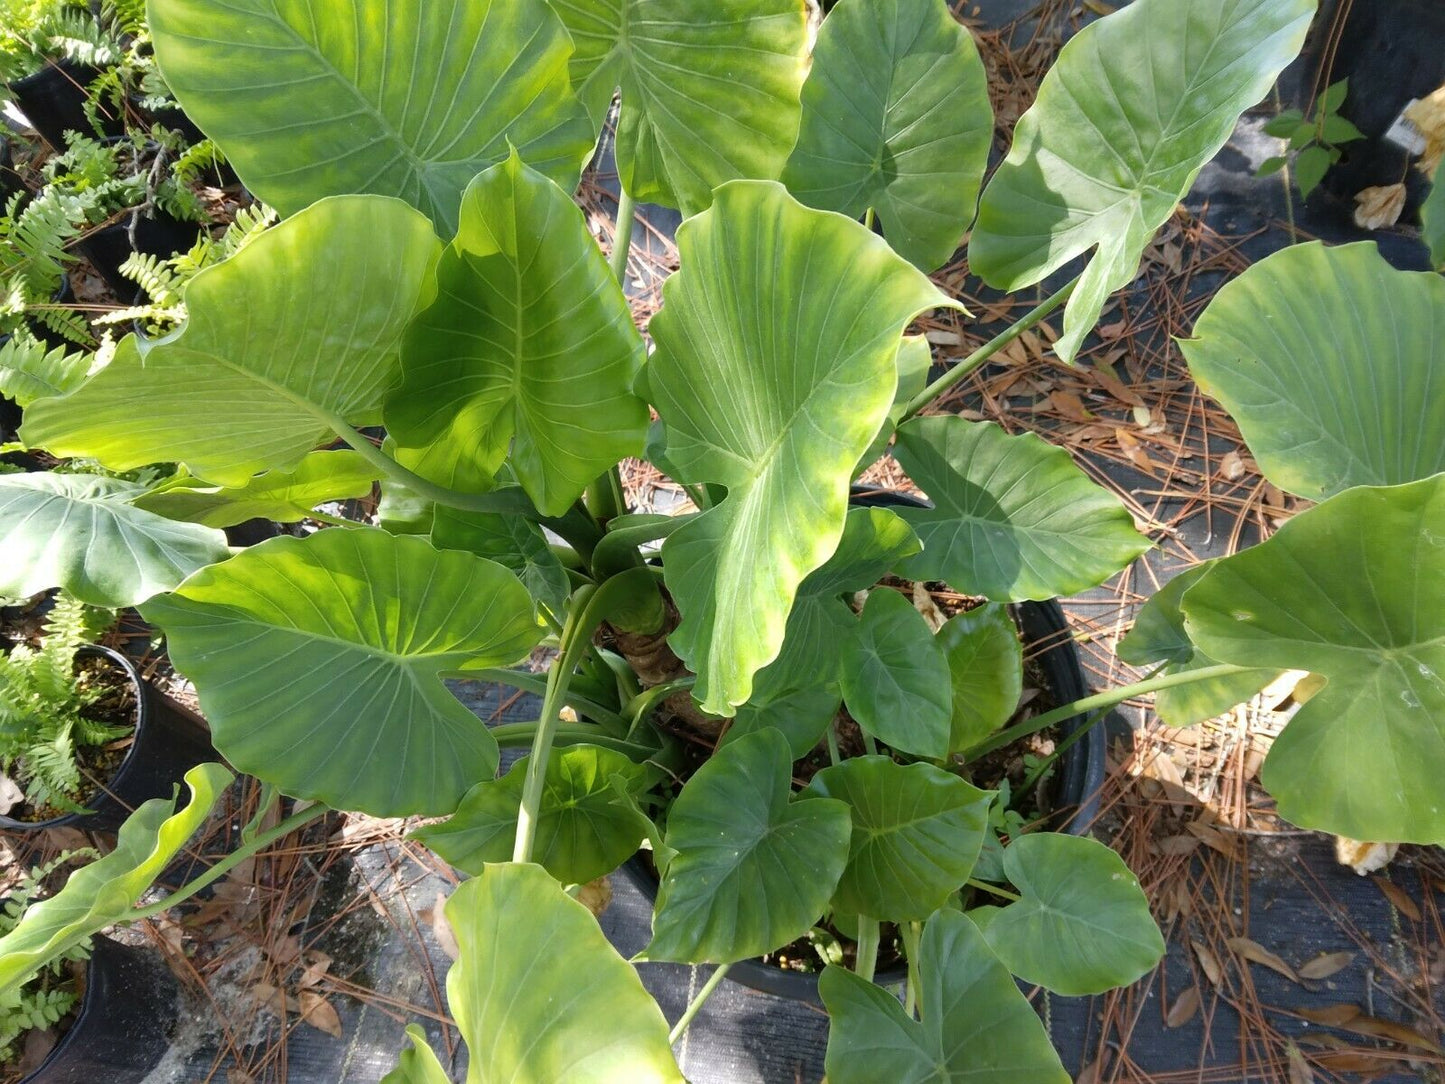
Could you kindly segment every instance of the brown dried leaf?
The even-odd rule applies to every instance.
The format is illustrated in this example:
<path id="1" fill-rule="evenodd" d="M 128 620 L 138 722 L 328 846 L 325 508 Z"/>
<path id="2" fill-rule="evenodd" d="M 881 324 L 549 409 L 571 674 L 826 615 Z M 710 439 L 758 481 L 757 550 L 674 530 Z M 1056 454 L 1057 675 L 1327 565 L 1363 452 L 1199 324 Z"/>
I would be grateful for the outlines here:
<path id="1" fill-rule="evenodd" d="M 1313 1071 L 1305 1057 L 1298 1047 L 1291 1041 L 1287 1046 L 1287 1054 L 1289 1066 L 1289 1084 L 1314 1084 L 1315 1078 Z"/>
<path id="2" fill-rule="evenodd" d="M 1099 1084 L 1102 1078 L 1102 1072 L 1105 1065 L 1104 1057 L 1100 1056 L 1083 1067 L 1075 1080 L 1075 1084 Z"/>
<path id="3" fill-rule="evenodd" d="M 1362 1011 L 1357 1005 L 1345 1003 L 1336 1003 L 1322 1007 L 1303 1007 L 1293 1010 L 1300 1016 L 1313 1022 L 1334 1027 L 1344 1027 L 1362 1015 Z"/>
<path id="4" fill-rule="evenodd" d="M 283 990 L 268 983 L 256 983 L 247 992 L 260 1008 L 264 1009 L 284 1020 L 287 1006 L 287 999 Z"/>
<path id="5" fill-rule="evenodd" d="M 301 1020 L 321 1031 L 336 1038 L 342 1038 L 342 1024 L 337 1010 L 320 994 L 313 991 L 303 991 L 300 995 Z"/>
<path id="6" fill-rule="evenodd" d="M 1093 367 L 1085 370 L 1094 381 L 1116 399 L 1126 404 L 1135 406 L 1143 405 L 1143 399 L 1121 381 L 1111 366 L 1102 362 L 1096 362 Z"/>
<path id="7" fill-rule="evenodd" d="M 1222 970 L 1218 961 L 1210 949 L 1198 940 L 1191 940 L 1191 946 L 1199 962 L 1202 969 L 1212 985 L 1218 987 L 1222 980 Z"/>
<path id="8" fill-rule="evenodd" d="M 1194 837 L 1186 835 L 1179 835 L 1162 838 L 1152 844 L 1151 849 L 1154 853 L 1165 856 L 1177 857 L 1190 854 L 1201 845 L 1201 841 Z"/>
<path id="9" fill-rule="evenodd" d="M 1088 410 L 1079 396 L 1071 391 L 1053 391 L 1049 396 L 1049 400 L 1052 407 L 1066 418 L 1073 421 L 1088 422 L 1095 419 L 1095 415 Z"/>
<path id="10" fill-rule="evenodd" d="M 1321 955 L 1305 963 L 1297 971 L 1301 978 L 1311 980 L 1322 980 L 1334 975 L 1349 966 L 1355 958 L 1355 954 L 1351 952 L 1337 952 Z"/>
<path id="11" fill-rule="evenodd" d="M 604 876 L 578 887 L 576 898 L 596 916 L 600 917 L 610 904 L 612 900 L 612 894 L 608 878 Z"/>
<path id="12" fill-rule="evenodd" d="M 1348 1030 L 1395 1042 L 1405 1046 L 1424 1050 L 1437 1055 L 1445 1054 L 1445 1050 L 1439 1044 L 1408 1026 L 1392 1021 L 1363 1016 L 1359 1016 L 1342 1026 Z"/>
<path id="13" fill-rule="evenodd" d="M 1197 985 L 1191 985 L 1180 994 L 1166 1014 L 1166 1028 L 1176 1028 L 1182 1026 L 1196 1015 L 1201 1005 L 1201 996 Z"/>
<path id="14" fill-rule="evenodd" d="M 317 950 L 311 950 L 306 953 L 309 962 L 304 969 L 298 984 L 302 990 L 317 985 L 329 970 L 333 961 L 330 956 Z"/>
<path id="15" fill-rule="evenodd" d="M 445 914 L 446 894 L 438 893 L 434 906 L 419 912 L 419 917 L 425 922 L 431 925 L 439 947 L 453 962 L 459 957 L 460 951 L 453 931 Z"/>
<path id="16" fill-rule="evenodd" d="M 1235 953 L 1248 960 L 1273 970 L 1294 982 L 1298 983 L 1300 979 L 1295 970 L 1283 960 L 1260 944 L 1248 938 L 1236 937 L 1227 940 L 1227 944 Z"/>
<path id="17" fill-rule="evenodd" d="M 1382 876 L 1373 876 L 1373 880 L 1394 908 L 1413 922 L 1419 923 L 1422 918 L 1421 912 L 1418 906 L 1400 886 Z"/>
<path id="18" fill-rule="evenodd" d="M 1420 132 L 1427 144 L 1417 168 L 1427 176 L 1433 176 L 1445 156 L 1445 84 L 1432 93 L 1408 106 L 1403 114 Z"/>
<path id="19" fill-rule="evenodd" d="M 1406 186 L 1402 182 L 1390 185 L 1368 187 L 1355 194 L 1356 207 L 1353 215 L 1356 226 L 1366 230 L 1373 230 L 1391 227 L 1397 223 L 1405 206 Z"/>
<path id="20" fill-rule="evenodd" d="M 924 583 L 920 581 L 915 581 L 912 590 L 912 601 L 915 608 L 923 617 L 932 632 L 937 633 L 947 621 L 947 617 L 935 601 Z"/>
<path id="21" fill-rule="evenodd" d="M 1115 428 L 1114 434 L 1121 451 L 1135 467 L 1147 474 L 1156 475 L 1160 473 L 1162 469 L 1158 463 L 1150 457 L 1136 437 L 1127 430 L 1122 428 Z"/>
<path id="22" fill-rule="evenodd" d="M 1238 451 L 1231 451 L 1221 459 L 1219 471 L 1221 476 L 1227 481 L 1237 481 L 1246 474 L 1243 458 Z"/>

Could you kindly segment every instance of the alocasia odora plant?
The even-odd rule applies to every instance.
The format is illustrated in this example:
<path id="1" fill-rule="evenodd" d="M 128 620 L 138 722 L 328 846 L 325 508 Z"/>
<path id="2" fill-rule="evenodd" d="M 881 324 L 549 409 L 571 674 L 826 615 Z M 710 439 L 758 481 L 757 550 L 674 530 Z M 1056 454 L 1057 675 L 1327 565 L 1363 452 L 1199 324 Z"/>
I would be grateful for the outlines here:
<path id="1" fill-rule="evenodd" d="M 1202 385 L 1234 413 L 1267 478 L 1318 503 L 1252 551 L 1213 563 L 1151 600 L 1124 650 L 1158 673 L 1008 727 L 1020 690 L 1020 644 L 1006 605 L 1097 586 L 1149 547 L 1121 505 L 1041 438 L 925 410 L 1017 334 L 1067 304 L 1058 353 L 1068 361 L 1199 170 L 1301 46 L 1314 0 L 1140 0 L 1084 29 L 1065 47 L 990 184 L 983 186 L 990 120 L 983 63 L 941 0 L 839 0 L 810 44 L 803 0 L 448 0 L 420 5 L 399 0 L 150 0 L 158 61 L 179 99 L 283 222 L 188 287 L 188 323 L 162 340 L 124 340 L 109 363 L 72 392 L 27 403 L 27 443 L 121 468 L 174 460 L 187 474 L 152 491 L 93 480 L 0 476 L 0 594 L 64 587 L 97 604 L 140 603 L 197 689 L 221 750 L 237 766 L 297 797 L 382 816 L 449 816 L 416 835 L 473 878 L 447 904 L 462 953 L 447 983 L 476 1081 L 680 1080 L 662 1016 L 565 887 L 607 873 L 646 841 L 662 876 L 648 959 L 728 963 L 791 943 L 826 916 L 858 936 L 855 971 L 827 966 L 819 985 L 831 1016 L 831 1081 L 1068 1080 L 1013 976 L 1070 995 L 1132 982 L 1164 951 L 1136 881 L 1101 843 L 1043 832 L 1015 837 L 979 879 L 992 795 L 969 781 L 976 758 L 1046 724 L 1156 690 L 1184 720 L 1237 703 L 1283 669 L 1313 670 L 1329 682 L 1286 730 L 1264 770 L 1285 814 L 1303 825 L 1370 839 L 1445 841 L 1437 782 L 1445 767 L 1445 614 L 1429 594 L 1445 573 L 1445 380 L 1445 281 L 1391 270 L 1369 246 L 1289 249 L 1228 284 L 1182 346 Z M 1081 275 L 932 384 L 915 316 L 959 304 L 928 279 L 971 227 L 970 266 L 992 286 L 1021 290 L 1087 255 Z M 619 287 L 635 198 L 681 208 L 680 264 L 643 339 Z M 375 478 L 383 490 L 378 526 L 336 526 L 228 556 L 215 529 L 232 505 L 281 518 Z M 610 267 L 571 196 L 618 87 L 617 156 L 624 195 Z M 543 694 L 539 720 L 487 729 L 459 706 L 443 678 L 504 680 Z M 642 454 L 694 496 L 698 511 L 669 518 L 627 511 L 616 464 Z M 890 443 L 930 506 L 849 509 L 849 485 Z M 935 631 L 882 577 L 892 572 L 987 599 Z M 832 740 L 842 710 L 877 753 L 836 760 L 796 791 L 791 764 Z M 871 983 L 881 922 L 897 923 L 910 960 L 906 1005 Z M 435 1084 L 446 1074 L 420 1041 L 389 1080 Z M 505 669 L 545 641 L 558 651 L 545 679 Z M 690 765 L 673 735 L 681 727 L 713 751 Z M 566 959 L 563 970 L 531 971 L 537 944 Z M 531 752 L 498 780 L 500 746 Z M 357 430 L 383 423 L 381 448 Z"/>

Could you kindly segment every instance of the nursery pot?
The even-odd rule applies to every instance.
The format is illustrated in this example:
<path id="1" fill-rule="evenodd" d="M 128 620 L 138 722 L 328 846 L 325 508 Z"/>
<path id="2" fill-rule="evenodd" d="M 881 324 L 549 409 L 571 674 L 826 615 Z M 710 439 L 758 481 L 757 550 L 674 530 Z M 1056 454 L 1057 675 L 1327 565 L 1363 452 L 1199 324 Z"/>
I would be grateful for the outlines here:
<path id="1" fill-rule="evenodd" d="M 65 151 L 64 131 L 71 130 L 91 136 L 95 133 L 83 109 L 88 97 L 88 86 L 99 74 L 95 69 L 64 60 L 52 61 L 40 71 L 7 84 L 17 107 L 37 133 L 56 150 Z M 120 135 L 125 131 L 123 118 L 107 118 L 102 115 L 102 129 L 105 135 Z"/>
<path id="2" fill-rule="evenodd" d="M 1366 138 L 1341 145 L 1342 158 L 1327 173 L 1320 188 L 1352 214 L 1355 195 L 1364 188 L 1406 182 L 1407 198 L 1401 222 L 1417 222 L 1419 205 L 1430 187 L 1428 180 L 1412 165 L 1416 161 L 1407 151 L 1383 138 L 1410 100 L 1423 98 L 1445 83 L 1445 5 L 1438 0 L 1355 0 L 1349 5 L 1331 57 L 1332 29 L 1345 5 L 1339 0 L 1324 0 L 1301 58 L 1302 88 L 1294 105 L 1305 109 L 1312 86 L 1349 80 L 1348 94 L 1338 113 L 1355 124 Z"/>
<path id="3" fill-rule="evenodd" d="M 166 257 L 190 249 L 195 243 L 202 227 L 198 224 L 179 220 L 159 208 L 151 208 L 149 217 L 134 209 L 124 213 L 121 219 L 90 234 L 76 243 L 76 247 L 85 255 L 108 286 L 120 297 L 132 296 L 136 285 L 121 274 L 119 268 L 133 251 L 160 257 Z"/>
<path id="4" fill-rule="evenodd" d="M 76 657 L 103 657 L 126 674 L 136 695 L 136 718 L 132 744 L 107 785 L 86 804 L 90 813 L 69 813 L 43 821 L 28 822 L 0 814 L 0 829 L 28 832 L 46 828 L 68 826 L 97 831 L 114 831 L 138 805 L 152 798 L 170 798 L 188 770 L 201 763 L 219 759 L 200 720 L 150 685 L 126 656 L 110 648 L 88 644 L 80 649 Z"/>
<path id="5" fill-rule="evenodd" d="M 26 1084 L 140 1084 L 170 1048 L 170 1035 L 177 1013 L 178 984 L 162 958 L 152 950 L 129 946 L 101 936 L 95 938 L 85 972 L 85 986 L 78 1015 L 43 1063 L 20 1082 Z"/>
<path id="6" fill-rule="evenodd" d="M 1056 702 L 1065 705 L 1088 694 L 1076 646 L 1067 635 L 1068 623 L 1057 602 L 1023 602 L 1014 607 L 1025 645 L 1050 644 L 1034 657 Z M 1106 734 L 1102 725 L 1097 725 L 1062 753 L 1056 778 L 1055 807 L 1073 810 L 1073 814 L 1058 830 L 1075 835 L 1085 835 L 1097 814 L 1105 773 Z M 786 970 L 753 958 L 732 964 L 727 977 L 751 988 L 780 997 L 821 1006 L 817 974 Z M 659 888 L 658 874 L 641 851 L 622 866 L 620 871 L 654 906 Z M 851 504 L 858 506 L 926 506 L 924 502 L 905 494 L 855 488 Z M 907 978 L 906 967 L 880 968 L 874 979 L 884 986 L 902 984 Z M 1087 720 L 1078 715 L 1058 727 L 1065 737 L 1076 732 Z"/>

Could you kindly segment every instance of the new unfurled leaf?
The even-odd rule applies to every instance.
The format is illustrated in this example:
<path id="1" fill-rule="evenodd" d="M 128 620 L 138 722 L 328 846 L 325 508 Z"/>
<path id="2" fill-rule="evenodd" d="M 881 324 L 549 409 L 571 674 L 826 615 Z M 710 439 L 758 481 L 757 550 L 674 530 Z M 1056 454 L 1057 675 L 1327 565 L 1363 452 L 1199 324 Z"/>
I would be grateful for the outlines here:
<path id="1" fill-rule="evenodd" d="M 582 884 L 611 872 L 637 850 L 649 833 L 647 817 L 623 796 L 646 788 L 649 770 L 616 751 L 589 745 L 575 745 L 553 751 L 547 763 L 532 858 L 562 884 Z M 416 829 L 412 835 L 454 866 L 477 876 L 488 862 L 506 862 L 511 859 L 528 757 L 518 760 L 502 779 L 483 781 L 469 791 L 449 821 Z"/>
<path id="2" fill-rule="evenodd" d="M 945 655 L 952 688 L 952 701 L 949 752 L 960 751 L 981 742 L 1007 721 L 1017 708 L 1022 692 L 1022 650 L 1017 627 L 1003 604 L 990 603 L 951 617 L 935 636 Z"/>
<path id="3" fill-rule="evenodd" d="M 1065 313 L 1064 332 L 1054 347 L 1060 357 L 1071 361 L 1109 296 L 1134 278 L 1144 249 L 1206 164 L 1226 142 L 1242 112 L 1265 97 L 1278 75 L 1299 51 L 1317 5 L 1313 0 L 1138 0 L 1081 30 L 1066 45 L 1041 86 L 1035 103 L 1018 122 L 1011 151 L 984 191 L 969 250 L 971 268 L 991 286 L 1011 292 L 1036 283 L 1079 256 L 1096 248 Z"/>
<path id="4" fill-rule="evenodd" d="M 363 497 L 370 493 L 379 471 L 353 450 L 342 450 L 310 452 L 292 471 L 267 471 L 238 487 L 215 486 L 194 477 L 180 475 L 167 480 L 133 499 L 135 506 L 175 520 L 184 520 L 219 528 L 236 525 L 255 518 L 284 522 L 300 522 L 321 502 Z"/>
<path id="5" fill-rule="evenodd" d="M 818 987 L 831 1020 L 825 1067 L 830 1084 L 877 1084 L 880 1080 L 908 1084 L 1069 1084 L 1070 1076 L 1064 1070 L 1039 1018 L 1002 963 L 996 958 L 971 920 L 960 913 L 944 908 L 929 920 L 921 937 L 918 998 L 921 1020 L 907 1016 L 895 995 L 836 965 L 825 968 Z"/>
<path id="6" fill-rule="evenodd" d="M 431 219 L 445 236 L 455 230 L 460 194 L 475 175 L 518 149 L 529 163 L 571 191 L 594 142 L 586 114 L 569 85 L 568 62 L 572 52 L 566 31 L 545 0 L 236 0 L 220 6 L 203 0 L 149 0 L 149 22 L 161 71 L 188 115 L 217 142 L 250 191 L 287 216 L 330 194 L 373 193 L 403 198 Z"/>
<path id="7" fill-rule="evenodd" d="M 871 591 L 860 616 L 857 635 L 842 647 L 842 692 L 850 714 L 864 730 L 896 750 L 920 756 L 938 758 L 946 755 L 951 735 L 952 689 L 946 655 L 921 614 L 903 594 L 885 587 Z"/>
<path id="8" fill-rule="evenodd" d="M 648 960 L 727 963 L 774 950 L 805 934 L 822 915 L 847 862 L 850 831 L 848 805 L 831 798 L 790 799 L 791 755 L 784 735 L 767 727 L 718 750 L 688 781 L 669 811 L 666 844 L 674 853 L 663 875 L 654 914 L 652 941 L 644 952 Z"/>
<path id="9" fill-rule="evenodd" d="M 0 939 L 0 995 L 11 993 L 47 964 L 60 959 L 105 928 L 124 921 L 154 880 L 171 862 L 205 820 L 220 793 L 230 784 L 233 775 L 221 764 L 209 763 L 192 768 L 184 777 L 191 794 L 186 807 L 178 812 L 176 798 L 147 800 L 118 829 L 115 850 L 68 875 L 63 887 L 49 898 L 30 905 L 14 929 Z"/>
<path id="10" fill-rule="evenodd" d="M 932 509 L 904 508 L 899 511 L 923 541 L 924 551 L 900 565 L 900 573 L 921 580 L 944 580 L 960 591 L 984 595 L 994 601 L 1044 600 L 1096 586 L 1149 548 L 1149 542 L 1134 529 L 1132 518 L 1116 498 L 1090 480 L 1065 451 L 1030 433 L 1011 436 L 995 423 L 941 416 L 918 418 L 900 428 L 894 452 L 911 477 L 933 499 Z"/>
<path id="11" fill-rule="evenodd" d="M 1445 581 L 1445 473 L 1406 486 L 1353 488 L 1289 520 L 1271 539 L 1217 563 L 1183 598 L 1188 635 L 1214 659 L 1239 665 L 1308 670 L 1326 679 L 1324 687 L 1302 705 L 1273 745 L 1262 772 L 1262 782 L 1277 799 L 1281 815 L 1299 825 L 1362 840 L 1445 843 L 1445 811 L 1437 797 L 1445 767 L 1445 607 L 1440 606 L 1439 585 Z"/>
<path id="12" fill-rule="evenodd" d="M 846 912 L 894 922 L 921 921 L 944 905 L 949 895 L 961 887 L 974 868 L 988 824 L 988 808 L 993 795 L 929 764 L 901 765 L 883 756 L 854 757 L 817 773 L 804 793 L 839 799 L 849 806 L 852 826 L 848 862 L 834 895 L 834 906 Z"/>
<path id="13" fill-rule="evenodd" d="M 438 264 L 438 297 L 412 324 L 402 345 L 403 382 L 386 403 L 388 432 L 400 449 L 429 449 L 464 460 L 471 472 L 491 478 L 507 458 L 515 477 L 544 514 L 562 516 L 587 485 L 622 458 L 642 452 L 648 420 L 647 405 L 630 391 L 645 351 L 624 296 L 586 226 L 581 210 L 562 189 L 513 155 L 475 178 L 462 198 L 459 233 Z"/>
<path id="14" fill-rule="evenodd" d="M 0 476 L 0 597 L 23 598 L 57 587 L 90 604 L 107 607 L 130 606 L 177 585 L 191 572 L 229 556 L 226 541 L 221 532 L 195 524 L 178 523 L 133 506 L 130 502 L 144 490 L 139 484 L 97 476 L 43 472 Z"/>
<path id="15" fill-rule="evenodd" d="M 552 3 L 577 44 L 571 63 L 572 81 L 599 128 L 618 86 L 622 92 L 616 144 L 619 179 L 625 191 L 638 200 L 679 208 L 688 216 L 709 206 L 713 189 L 734 178 L 773 179 L 779 175 L 798 132 L 800 89 L 808 70 L 805 4 L 797 0 L 556 0 Z"/>
<path id="16" fill-rule="evenodd" d="M 1067 996 L 1094 994 L 1132 982 L 1152 968 L 1164 954 L 1164 943 L 1136 877 L 1113 850 L 1090 838 L 1052 833 L 1034 833 L 1017 838 L 1004 850 L 1003 865 L 1007 878 L 1023 897 L 992 915 L 983 932 L 990 946 L 1007 968 L 1022 979 Z"/>
<path id="17" fill-rule="evenodd" d="M 232 764 L 294 795 L 380 816 L 450 814 L 473 784 L 496 773 L 498 747 L 482 722 L 454 698 L 440 679 L 443 673 L 510 664 L 525 656 L 541 636 L 530 599 L 514 575 L 500 565 L 461 552 L 436 550 L 419 538 L 391 536 L 377 529 L 324 529 L 306 539 L 278 537 L 193 576 L 169 595 L 153 599 L 142 612 L 164 630 L 175 667 L 194 682 L 217 746 Z"/>
<path id="18" fill-rule="evenodd" d="M 920 310 L 953 305 L 929 281 L 855 221 L 800 206 L 777 183 L 737 181 L 719 188 L 712 209 L 684 223 L 678 234 L 682 268 L 664 286 L 664 307 L 649 325 L 658 349 L 644 370 L 642 381 L 665 426 L 663 453 L 679 481 L 725 485 L 727 498 L 669 537 L 663 549 L 666 580 L 683 616 L 670 644 L 698 675 L 695 697 L 711 714 L 729 715 L 752 694 L 753 675 L 779 653 L 789 610 L 801 581 L 832 554 L 843 531 L 851 472 L 883 423 L 897 382 L 896 358 L 903 328 Z"/>
<path id="19" fill-rule="evenodd" d="M 1356 485 L 1401 485 L 1445 471 L 1445 383 L 1437 375 L 1445 365 L 1445 280 L 1438 274 L 1395 270 L 1369 241 L 1329 248 L 1317 242 L 1289 247 L 1257 263 L 1221 289 L 1198 320 L 1193 338 L 1179 342 L 1193 375 L 1202 389 L 1225 405 L 1266 477 L 1279 488 L 1318 501 Z"/>
<path id="20" fill-rule="evenodd" d="M 382 399 L 399 376 L 398 344 L 408 319 L 434 292 L 432 268 L 440 247 L 428 220 L 402 202 L 377 196 L 343 196 L 321 201 L 261 235 L 233 257 L 201 272 L 187 286 L 188 321 L 180 331 L 158 340 L 123 339 L 111 363 L 69 395 L 35 401 L 27 412 L 22 435 L 27 444 L 61 455 L 91 456 L 116 471 L 162 462 L 184 462 L 194 475 L 219 486 L 243 487 L 261 470 L 292 470 L 318 445 L 334 437 L 330 422 L 337 417 L 357 426 L 379 421 Z"/>
<path id="21" fill-rule="evenodd" d="M 803 88 L 801 129 L 782 179 L 801 202 L 856 217 L 875 208 L 892 248 L 922 270 L 932 271 L 949 260 L 972 221 L 992 138 L 993 117 L 987 91 L 987 73 L 969 32 L 955 19 L 944 0 L 842 0 L 826 16 L 814 48 L 811 71 Z"/>

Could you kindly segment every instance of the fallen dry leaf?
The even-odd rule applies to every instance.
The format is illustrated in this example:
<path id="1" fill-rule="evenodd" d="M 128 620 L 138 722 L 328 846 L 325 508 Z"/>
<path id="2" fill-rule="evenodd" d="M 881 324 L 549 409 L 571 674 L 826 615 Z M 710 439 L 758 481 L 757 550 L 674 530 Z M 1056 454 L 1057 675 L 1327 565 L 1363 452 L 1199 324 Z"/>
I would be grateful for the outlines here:
<path id="1" fill-rule="evenodd" d="M 1298 1047 L 1292 1042 L 1287 1045 L 1287 1054 L 1289 1066 L 1289 1084 L 1314 1084 L 1315 1078 L 1313 1071 L 1305 1057 Z"/>
<path id="2" fill-rule="evenodd" d="M 1238 481 L 1246 472 L 1243 458 L 1238 451 L 1231 451 L 1222 458 L 1219 470 L 1222 477 L 1227 481 Z"/>
<path id="3" fill-rule="evenodd" d="M 287 1000 L 284 991 L 268 983 L 257 983 L 250 988 L 248 992 L 257 1005 L 284 1020 L 287 1006 Z"/>
<path id="4" fill-rule="evenodd" d="M 1251 939 L 1241 937 L 1229 938 L 1226 943 L 1235 953 L 1248 960 L 1273 970 L 1296 983 L 1300 981 L 1299 976 L 1295 970 L 1281 958 Z"/>
<path id="5" fill-rule="evenodd" d="M 342 1025 L 338 1012 L 326 999 L 323 995 L 313 991 L 301 991 L 300 998 L 301 1020 L 327 1034 L 337 1038 L 342 1037 Z"/>
<path id="6" fill-rule="evenodd" d="M 1336 952 L 1321 955 L 1303 964 L 1298 970 L 1299 977 L 1310 980 L 1321 980 L 1336 974 L 1350 965 L 1356 956 L 1351 952 Z"/>
<path id="7" fill-rule="evenodd" d="M 1178 857 L 1190 854 L 1201 846 L 1202 841 L 1195 837 L 1187 835 L 1178 835 L 1161 838 L 1152 844 L 1151 849 L 1154 853 L 1164 856 Z"/>
<path id="8" fill-rule="evenodd" d="M 1191 985 L 1178 996 L 1166 1014 L 1166 1026 L 1170 1028 L 1177 1028 L 1191 1020 L 1198 1012 L 1201 1002 L 1201 996 L 1197 985 Z"/>
<path id="9" fill-rule="evenodd" d="M 1417 168 L 1427 176 L 1433 176 L 1445 156 L 1445 86 L 1441 86 L 1429 95 L 1413 103 L 1405 110 L 1404 115 L 1420 132 L 1427 144 Z"/>
<path id="10" fill-rule="evenodd" d="M 1086 422 L 1094 420 L 1095 416 L 1087 409 L 1079 396 L 1074 393 L 1060 390 L 1050 393 L 1049 400 L 1052 407 L 1066 418 L 1073 421 Z"/>
<path id="11" fill-rule="evenodd" d="M 932 632 L 937 633 L 947 621 L 947 617 L 935 601 L 924 583 L 920 581 L 915 581 L 912 590 L 912 601 L 916 610 L 922 615 Z"/>
<path id="12" fill-rule="evenodd" d="M 608 877 L 604 876 L 593 881 L 578 887 L 576 898 L 596 916 L 600 917 L 610 904 L 613 898 Z"/>
<path id="13" fill-rule="evenodd" d="M 459 957 L 460 951 L 455 935 L 445 914 L 446 894 L 438 893 L 434 906 L 420 911 L 418 917 L 432 926 L 433 932 L 439 946 L 449 959 L 454 961 Z"/>
<path id="14" fill-rule="evenodd" d="M 1222 979 L 1222 971 L 1218 961 L 1208 947 L 1198 940 L 1192 940 L 1191 946 L 1199 962 L 1202 969 L 1212 985 L 1218 988 Z"/>
<path id="15" fill-rule="evenodd" d="M 1337 1003 L 1321 1007 L 1304 1007 L 1293 1010 L 1299 1015 L 1313 1022 L 1335 1027 L 1343 1027 L 1353 1020 L 1363 1015 L 1361 1009 L 1356 1005 L 1345 1003 Z"/>
<path id="16" fill-rule="evenodd" d="M 1340 1026 L 1347 1030 L 1392 1041 L 1408 1047 L 1424 1050 L 1436 1055 L 1445 1054 L 1444 1050 L 1435 1042 L 1414 1029 L 1396 1022 L 1361 1015 Z"/>
<path id="17" fill-rule="evenodd" d="M 1402 888 L 1383 876 L 1373 876 L 1373 880 L 1394 908 L 1413 922 L 1420 923 L 1422 916 L 1419 907 Z"/>
<path id="18" fill-rule="evenodd" d="M 1397 223 L 1404 208 L 1406 196 L 1406 187 L 1402 182 L 1390 185 L 1366 187 L 1355 195 L 1356 206 L 1353 217 L 1356 225 L 1362 229 L 1371 230 L 1392 227 Z"/>

